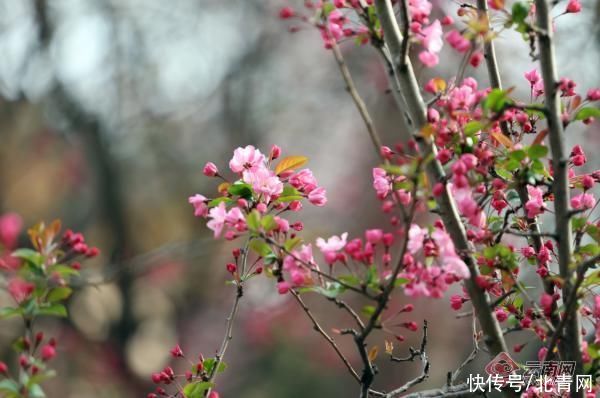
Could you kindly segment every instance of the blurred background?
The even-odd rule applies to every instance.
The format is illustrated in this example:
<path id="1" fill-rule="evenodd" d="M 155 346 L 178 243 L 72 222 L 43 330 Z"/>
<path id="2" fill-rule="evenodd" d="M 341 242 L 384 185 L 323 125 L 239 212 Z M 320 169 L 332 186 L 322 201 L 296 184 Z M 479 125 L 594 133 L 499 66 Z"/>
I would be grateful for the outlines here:
<path id="1" fill-rule="evenodd" d="M 179 342 L 187 356 L 214 355 L 220 343 L 234 291 L 223 283 L 232 244 L 213 240 L 203 221 L 195 218 L 186 198 L 193 194 L 215 192 L 217 182 L 202 175 L 202 165 L 211 160 L 224 170 L 235 147 L 252 144 L 267 152 L 272 143 L 282 146 L 285 155 L 308 155 L 311 169 L 328 192 L 328 206 L 304 210 L 306 240 L 347 231 L 352 235 L 382 223 L 369 174 L 378 161 L 359 115 L 347 94 L 332 55 L 324 49 L 318 32 L 308 26 L 291 35 L 290 24 L 277 18 L 281 6 L 301 7 L 302 0 L 0 0 L 0 213 L 17 212 L 28 226 L 40 220 L 62 219 L 65 226 L 84 232 L 88 241 L 102 249 L 102 255 L 86 267 L 85 275 L 94 285 L 81 287 L 69 301 L 70 320 L 45 325 L 62 343 L 55 364 L 61 376 L 47 383 L 49 397 L 142 397 L 153 388 L 148 376 L 170 363 L 168 350 Z M 248 286 L 227 358 L 229 369 L 218 381 L 218 389 L 224 397 L 288 397 L 356 395 L 356 386 L 334 355 L 291 301 L 278 295 L 270 282 L 257 277 Z M 560 75 L 575 79 L 580 93 L 600 85 L 598 70 L 600 51 L 600 2 L 587 0 L 582 14 L 563 16 L 556 21 Z M 447 300 L 420 300 L 410 320 L 430 322 L 429 352 L 434 367 L 426 387 L 442 386 L 448 370 L 455 369 L 471 350 L 470 318 L 456 319 Z M 385 144 L 392 145 L 408 135 L 387 86 L 385 73 L 373 49 L 343 43 L 345 57 Z M 524 86 L 523 73 L 532 68 L 527 46 L 518 35 L 504 31 L 496 43 L 505 86 Z M 420 372 L 419 364 L 389 365 L 381 358 L 377 388 L 397 386 Z M 599 122 L 569 130 L 569 140 L 585 143 L 590 169 L 598 169 Z M 433 76 L 455 76 L 461 58 L 445 48 L 439 68 L 418 73 L 423 82 Z M 331 303 L 309 300 L 327 328 L 350 325 Z M 0 357 L 5 357 L 21 325 L 3 320 L 0 330 Z M 420 332 L 406 332 L 407 343 L 397 344 L 402 353 L 420 342 Z M 457 3 L 439 0 L 436 13 L 456 15 Z M 352 360 L 357 361 L 350 339 L 337 338 Z M 466 72 L 487 86 L 484 67 Z M 488 359 L 484 353 L 472 368 L 481 374 Z M 512 344 L 527 341 L 523 336 L 514 336 Z M 515 91 L 526 100 L 528 91 Z M 9 299 L 1 292 L 0 304 Z"/>

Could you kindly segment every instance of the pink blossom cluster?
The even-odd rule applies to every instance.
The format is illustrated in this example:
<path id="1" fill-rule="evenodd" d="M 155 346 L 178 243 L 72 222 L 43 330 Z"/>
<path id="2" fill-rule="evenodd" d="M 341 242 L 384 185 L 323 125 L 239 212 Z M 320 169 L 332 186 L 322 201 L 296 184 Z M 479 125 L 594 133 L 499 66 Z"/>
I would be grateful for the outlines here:
<path id="1" fill-rule="evenodd" d="M 280 214 L 289 211 L 295 212 L 302 209 L 301 199 L 306 199 L 315 206 L 323 206 L 327 203 L 326 190 L 318 185 L 317 180 L 309 169 L 294 171 L 295 158 L 285 158 L 281 161 L 289 165 L 278 172 L 273 168 L 274 161 L 280 157 L 281 149 L 274 144 L 268 158 L 252 145 L 236 148 L 228 166 L 235 176 L 234 181 L 230 181 L 221 174 L 215 164 L 208 162 L 204 168 L 204 175 L 222 179 L 224 183 L 220 185 L 220 195 L 212 200 L 200 194 L 190 196 L 188 202 L 194 206 L 194 215 L 208 219 L 207 225 L 214 233 L 216 239 L 224 232 L 225 238 L 231 240 L 247 232 L 246 215 L 256 209 L 261 215 L 273 212 Z M 291 226 L 283 217 L 275 217 L 280 232 L 287 232 Z"/>
<path id="2" fill-rule="evenodd" d="M 404 288 L 405 294 L 412 297 L 422 296 L 439 298 L 443 296 L 449 285 L 470 277 L 469 269 L 457 253 L 450 237 L 443 227 L 442 222 L 438 221 L 431 232 L 415 224 L 411 225 L 408 234 L 407 252 L 403 259 L 404 268 L 399 276 L 408 280 Z M 419 259 L 421 254 L 425 261 Z"/>

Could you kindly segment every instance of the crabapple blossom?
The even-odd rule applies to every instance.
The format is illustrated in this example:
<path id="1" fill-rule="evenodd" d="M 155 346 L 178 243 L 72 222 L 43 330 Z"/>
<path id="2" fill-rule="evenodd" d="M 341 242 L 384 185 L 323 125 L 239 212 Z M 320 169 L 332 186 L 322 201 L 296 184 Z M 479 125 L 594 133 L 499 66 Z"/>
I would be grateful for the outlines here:
<path id="1" fill-rule="evenodd" d="M 525 205 L 525 208 L 527 212 L 527 217 L 531 219 L 544 212 L 545 206 L 543 196 L 543 192 L 539 188 L 528 185 L 527 190 L 529 197 L 529 199 Z"/>
<path id="2" fill-rule="evenodd" d="M 262 167 L 265 160 L 264 155 L 252 145 L 249 145 L 243 148 L 239 147 L 234 151 L 233 158 L 230 160 L 229 165 L 230 169 L 235 173 L 240 173 L 248 170 L 255 171 Z"/>

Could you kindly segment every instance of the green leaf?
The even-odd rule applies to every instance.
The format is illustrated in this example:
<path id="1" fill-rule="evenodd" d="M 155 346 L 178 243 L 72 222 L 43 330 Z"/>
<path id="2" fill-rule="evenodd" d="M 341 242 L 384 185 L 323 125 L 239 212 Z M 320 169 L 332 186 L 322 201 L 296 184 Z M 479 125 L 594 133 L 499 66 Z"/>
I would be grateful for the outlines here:
<path id="1" fill-rule="evenodd" d="M 579 230 L 585 227 L 587 223 L 587 219 L 584 217 L 574 217 L 572 220 L 572 225 L 573 229 L 578 230 Z"/>
<path id="2" fill-rule="evenodd" d="M 486 98 L 483 104 L 483 109 L 490 110 L 496 113 L 501 111 L 505 106 L 511 102 L 508 96 L 508 92 L 500 89 L 493 89 L 490 93 Z"/>
<path id="3" fill-rule="evenodd" d="M 595 256 L 596 255 L 600 252 L 600 248 L 598 244 L 592 243 L 579 247 L 578 253 L 582 254 L 586 254 L 591 256 Z"/>
<path id="4" fill-rule="evenodd" d="M 396 287 L 404 285 L 410 282 L 410 280 L 406 278 L 397 278 L 394 282 L 394 286 Z"/>
<path id="5" fill-rule="evenodd" d="M 3 307 L 5 308 L 0 308 L 0 319 L 7 319 L 15 316 L 19 316 L 23 313 L 21 308 Z"/>
<path id="6" fill-rule="evenodd" d="M 272 251 L 268 244 L 264 241 L 260 239 L 253 239 L 249 244 L 249 248 L 259 255 L 259 256 L 264 257 L 268 256 Z"/>
<path id="7" fill-rule="evenodd" d="M 40 253 L 34 250 L 26 248 L 22 248 L 16 250 L 11 254 L 13 257 L 20 258 L 39 268 L 43 264 L 44 258 Z"/>
<path id="8" fill-rule="evenodd" d="M 28 392 L 29 390 L 28 397 L 31 398 L 44 398 L 47 396 L 46 395 L 39 384 L 34 384 L 30 386 Z"/>
<path id="9" fill-rule="evenodd" d="M 0 392 L 9 393 L 19 394 L 19 385 L 13 380 L 6 379 L 1 381 L 0 382 Z"/>
<path id="10" fill-rule="evenodd" d="M 580 109 L 575 116 L 575 120 L 583 120 L 587 119 L 591 117 L 600 117 L 600 109 L 593 107 L 585 107 L 581 109 Z"/>
<path id="11" fill-rule="evenodd" d="M 290 252 L 302 242 L 302 240 L 300 237 L 296 236 L 297 237 L 291 238 L 286 240 L 284 244 L 284 249 L 288 252 Z"/>
<path id="12" fill-rule="evenodd" d="M 274 216 L 269 214 L 262 218 L 261 223 L 262 227 L 265 232 L 269 232 L 277 227 L 277 224 L 275 220 L 274 221 Z"/>
<path id="13" fill-rule="evenodd" d="M 474 134 L 480 131 L 484 128 L 484 126 L 481 122 L 477 121 L 471 121 L 465 125 L 464 130 L 465 135 L 469 136 Z"/>
<path id="14" fill-rule="evenodd" d="M 591 273 L 587 276 L 585 278 L 581 286 L 585 288 L 600 285 L 600 270 Z"/>
<path id="15" fill-rule="evenodd" d="M 531 159 L 539 159 L 545 157 L 548 153 L 548 149 L 546 146 L 537 144 L 539 145 L 532 145 L 528 150 L 528 154 Z"/>
<path id="16" fill-rule="evenodd" d="M 223 196 L 223 197 L 216 198 L 207 203 L 209 208 L 210 206 L 210 208 L 218 206 L 221 202 L 223 202 L 227 205 L 234 202 L 233 201 L 233 200 L 227 197 Z"/>
<path id="17" fill-rule="evenodd" d="M 214 383 L 210 382 L 193 382 L 195 383 L 190 383 L 186 385 L 183 389 L 183 393 L 186 398 L 203 398 L 205 392 L 214 386 Z"/>
<path id="18" fill-rule="evenodd" d="M 342 275 L 338 277 L 338 279 L 348 285 L 355 287 L 360 285 L 361 281 L 358 277 L 354 275 L 349 274 L 347 275 Z"/>
<path id="19" fill-rule="evenodd" d="M 368 269 L 366 277 L 366 285 L 371 288 L 375 289 L 379 288 L 378 287 L 379 280 L 377 266 L 373 265 L 368 268 Z"/>
<path id="20" fill-rule="evenodd" d="M 521 164 L 520 161 L 519 161 L 515 159 L 511 159 L 504 165 L 507 171 L 514 171 L 520 168 Z"/>
<path id="21" fill-rule="evenodd" d="M 365 305 L 361 310 L 364 315 L 369 316 L 369 317 L 373 315 L 375 311 L 375 307 L 371 305 Z"/>
<path id="22" fill-rule="evenodd" d="M 246 216 L 246 222 L 249 230 L 252 231 L 258 231 L 260 227 L 260 222 L 261 218 L 260 213 L 256 210 L 254 210 Z"/>
<path id="23" fill-rule="evenodd" d="M 299 195 L 292 195 L 288 196 L 281 196 L 275 201 L 278 203 L 293 202 L 291 201 L 302 200 L 303 198 L 303 196 Z"/>
<path id="24" fill-rule="evenodd" d="M 66 307 L 61 304 L 55 303 L 48 306 L 43 306 L 39 308 L 38 313 L 40 315 L 44 315 L 60 317 L 67 317 L 68 315 Z"/>
<path id="25" fill-rule="evenodd" d="M 236 182 L 228 187 L 228 191 L 231 195 L 238 196 L 239 196 L 245 199 L 249 199 L 252 198 L 253 194 L 252 186 L 246 183 Z"/>
<path id="26" fill-rule="evenodd" d="M 513 5 L 512 10 L 512 21 L 518 24 L 523 24 L 529 13 L 529 7 L 521 2 L 517 2 Z"/>
<path id="27" fill-rule="evenodd" d="M 335 298 L 345 291 L 347 289 L 339 283 L 334 282 L 329 284 L 326 288 L 320 286 L 316 286 L 304 287 L 298 290 L 302 293 L 308 292 L 312 292 L 320 294 L 328 298 Z"/>
<path id="28" fill-rule="evenodd" d="M 71 296 L 72 292 L 73 292 L 71 288 L 67 287 L 58 287 L 53 289 L 49 292 L 47 299 L 50 303 L 55 302 L 65 300 Z"/>
<path id="29" fill-rule="evenodd" d="M 527 156 L 527 154 L 524 150 L 518 149 L 519 150 L 514 150 L 509 153 L 509 158 L 512 160 L 520 161 L 524 160 Z"/>
<path id="30" fill-rule="evenodd" d="M 77 270 L 69 266 L 61 264 L 60 264 L 52 266 L 48 270 L 48 274 L 58 274 L 61 278 L 66 278 L 70 276 L 75 276 L 80 274 L 81 273 Z"/>
<path id="31" fill-rule="evenodd" d="M 282 197 L 293 196 L 301 196 L 301 194 L 297 189 L 290 185 L 285 185 L 281 194 Z"/>

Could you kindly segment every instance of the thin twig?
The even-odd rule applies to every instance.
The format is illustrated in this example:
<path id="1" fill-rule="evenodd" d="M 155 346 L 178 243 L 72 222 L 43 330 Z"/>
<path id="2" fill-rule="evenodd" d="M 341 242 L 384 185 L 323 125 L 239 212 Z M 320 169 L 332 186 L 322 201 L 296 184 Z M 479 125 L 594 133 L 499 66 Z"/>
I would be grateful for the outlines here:
<path id="1" fill-rule="evenodd" d="M 423 364 L 422 372 L 419 376 L 409 381 L 400 387 L 389 392 L 386 396 L 386 398 L 394 398 L 405 392 L 409 389 L 416 385 L 421 383 L 429 377 L 430 363 L 426 352 L 427 336 L 427 322 L 428 321 L 424 320 L 423 327 L 423 337 L 421 345 L 419 352 L 419 356 Z"/>
<path id="2" fill-rule="evenodd" d="M 218 369 L 225 355 L 230 342 L 233 336 L 233 326 L 238 310 L 240 301 L 243 296 L 243 285 L 241 281 L 238 281 L 236 288 L 236 295 L 229 315 L 226 321 L 226 331 L 219 350 L 215 356 L 215 361 L 210 374 L 202 381 L 214 383 L 218 373 Z M 248 240 L 243 250 L 242 256 L 242 268 L 245 269 L 249 251 L 248 248 L 250 239 Z M 206 391 L 205 396 L 207 396 L 210 392 L 210 388 Z"/>
<path id="3" fill-rule="evenodd" d="M 450 378 L 450 384 L 453 385 L 460 374 L 465 367 L 475 359 L 479 351 L 478 337 L 477 326 L 477 318 L 473 315 L 472 326 L 473 349 L 469 355 L 461 364 L 455 371 Z"/>
<path id="4" fill-rule="evenodd" d="M 359 113 L 362 118 L 378 157 L 382 157 L 381 152 L 382 144 L 379 135 L 376 130 L 374 123 L 365 104 L 356 87 L 354 81 L 345 61 L 342 53 L 339 47 L 335 41 L 333 41 L 331 49 L 341 74 L 346 85 L 346 89 L 350 95 Z"/>
<path id="5" fill-rule="evenodd" d="M 300 296 L 299 293 L 292 289 L 293 290 L 289 290 L 313 324 L 314 329 L 327 341 L 347 368 L 353 377 L 360 383 L 360 377 L 354 369 L 348 360 L 337 345 L 332 337 L 328 335 L 313 315 L 309 308 L 304 302 Z"/>

